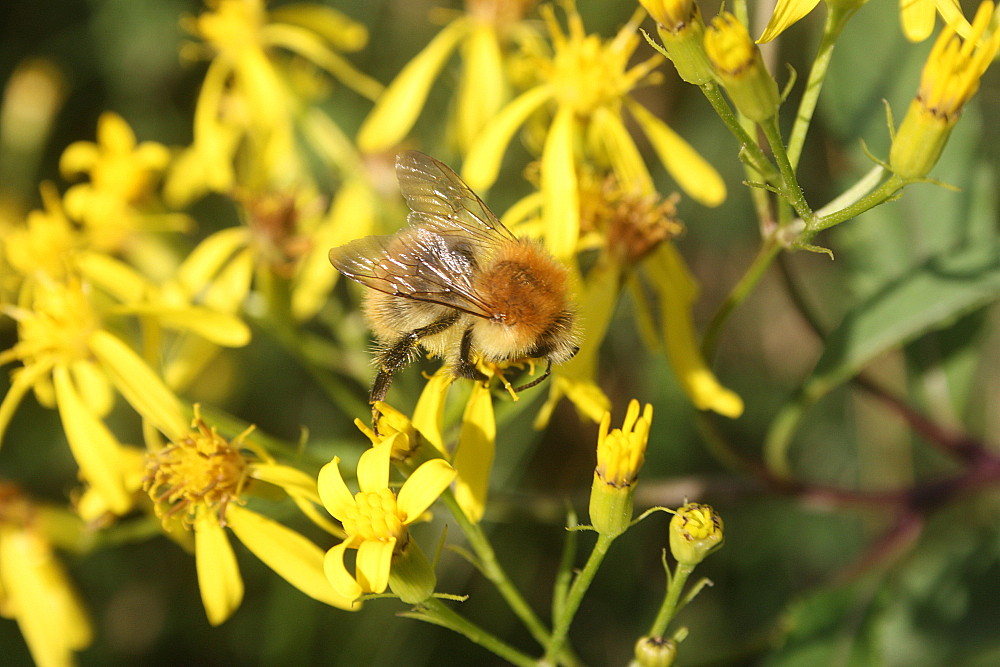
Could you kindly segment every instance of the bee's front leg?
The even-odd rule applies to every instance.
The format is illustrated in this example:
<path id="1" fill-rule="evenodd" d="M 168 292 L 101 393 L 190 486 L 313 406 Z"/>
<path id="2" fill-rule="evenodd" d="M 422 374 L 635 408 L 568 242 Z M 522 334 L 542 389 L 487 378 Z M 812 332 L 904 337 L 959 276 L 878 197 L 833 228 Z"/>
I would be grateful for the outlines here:
<path id="1" fill-rule="evenodd" d="M 472 333 L 471 329 L 466 329 L 463 334 L 460 345 L 460 350 L 459 359 L 454 371 L 455 375 L 465 378 L 480 382 L 486 382 L 490 379 L 479 370 L 471 359 L 471 337 Z"/>

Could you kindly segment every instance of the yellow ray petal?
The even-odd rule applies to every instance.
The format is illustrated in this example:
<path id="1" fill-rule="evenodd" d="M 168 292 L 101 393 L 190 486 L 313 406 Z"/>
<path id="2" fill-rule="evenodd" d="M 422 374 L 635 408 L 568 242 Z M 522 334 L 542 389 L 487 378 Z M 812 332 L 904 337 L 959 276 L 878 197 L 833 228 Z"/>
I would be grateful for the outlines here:
<path id="1" fill-rule="evenodd" d="M 318 491 L 324 506 L 331 515 L 340 520 L 347 516 L 349 511 L 354 507 L 355 503 L 353 495 L 345 483 L 339 470 L 340 457 L 335 457 L 332 461 L 322 467 L 318 476 Z"/>
<path id="2" fill-rule="evenodd" d="M 396 543 L 396 538 L 390 538 L 386 541 L 366 540 L 359 545 L 356 563 L 356 572 L 358 585 L 366 592 L 381 593 L 387 589 L 393 551 Z"/>
<path id="3" fill-rule="evenodd" d="M 330 548 L 325 555 L 323 565 L 324 573 L 334 590 L 341 595 L 344 599 L 355 600 L 364 593 L 361 587 L 344 565 L 344 554 L 349 545 L 348 541 Z"/>
<path id="4" fill-rule="evenodd" d="M 450 484 L 457 476 L 456 470 L 447 462 L 442 459 L 434 459 L 421 464 L 405 482 L 399 492 L 397 499 L 397 508 L 405 523 L 410 523 L 420 517 Z"/>
<path id="5" fill-rule="evenodd" d="M 219 625 L 229 618 L 242 602 L 244 587 L 235 556 L 224 529 L 218 523 L 214 516 L 202 516 L 195 521 L 195 559 L 200 591 L 208 620 L 214 626 Z"/>

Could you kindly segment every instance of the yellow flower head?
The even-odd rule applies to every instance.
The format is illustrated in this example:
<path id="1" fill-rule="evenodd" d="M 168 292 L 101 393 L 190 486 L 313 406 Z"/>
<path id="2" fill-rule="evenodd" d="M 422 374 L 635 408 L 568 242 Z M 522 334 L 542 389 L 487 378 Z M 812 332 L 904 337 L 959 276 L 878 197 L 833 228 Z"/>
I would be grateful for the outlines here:
<path id="1" fill-rule="evenodd" d="M 994 4 L 988 1 L 980 4 L 967 39 L 960 39 L 951 25 L 946 26 L 935 43 L 924 67 L 917 97 L 912 101 L 902 122 L 893 139 L 889 162 L 894 172 L 902 178 L 920 178 L 926 175 L 936 163 L 963 108 L 978 90 L 980 80 L 1000 48 L 1000 32 L 988 32 L 994 12 Z"/>
<path id="2" fill-rule="evenodd" d="M 347 538 L 327 552 L 324 564 L 326 575 L 335 590 L 348 599 L 354 599 L 365 593 L 381 593 L 388 587 L 394 555 L 404 552 L 409 541 L 408 526 L 419 518 L 456 477 L 453 467 L 441 458 L 428 461 L 416 469 L 396 494 L 389 486 L 390 460 L 393 439 L 398 436 L 393 436 L 362 454 L 357 471 L 359 492 L 352 493 L 342 478 L 337 457 L 321 469 L 318 482 L 320 496 L 326 509 L 343 524 Z M 344 555 L 347 548 L 358 550 L 354 576 L 350 574 L 344 564 Z"/>
<path id="3" fill-rule="evenodd" d="M 629 404 L 621 429 L 608 430 L 610 425 L 610 413 L 607 413 L 601 423 L 597 447 L 597 465 L 595 473 L 605 485 L 620 488 L 633 485 L 644 462 L 644 457 L 648 440 L 653 410 L 651 404 L 646 404 L 640 417 L 640 405 L 634 398 Z"/>
<path id="4" fill-rule="evenodd" d="M 183 526 L 190 528 L 202 513 L 212 513 L 221 525 L 226 525 L 226 510 L 230 503 L 239 503 L 248 478 L 249 462 L 244 454 L 245 440 L 252 429 L 243 432 L 231 441 L 220 436 L 214 427 L 209 427 L 201 417 L 197 405 L 191 431 L 149 456 L 144 487 L 153 501 L 156 514 L 166 523 L 177 518 Z"/>
<path id="5" fill-rule="evenodd" d="M 929 114 L 954 122 L 961 110 L 978 89 L 980 80 L 1000 47 L 1000 31 L 988 31 L 993 20 L 994 3 L 988 0 L 981 3 L 973 21 L 971 34 L 964 40 L 959 38 L 954 27 L 947 25 L 942 32 L 929 55 L 923 71 L 917 99 Z"/>
<path id="6" fill-rule="evenodd" d="M 610 413 L 605 413 L 600 426 L 597 448 L 597 461 L 590 498 L 589 510 L 592 526 L 602 535 L 616 537 L 624 532 L 631 523 L 633 506 L 632 499 L 639 470 L 643 463 L 652 417 L 652 406 L 647 403 L 640 417 L 639 402 L 633 399 L 630 403 L 621 429 L 608 430 L 610 425 Z"/>
<path id="7" fill-rule="evenodd" d="M 724 539 L 722 518 L 711 506 L 697 503 L 688 503 L 675 511 L 670 523 L 669 538 L 671 552 L 679 564 L 692 566 L 698 564 L 707 556 L 722 546 Z"/>

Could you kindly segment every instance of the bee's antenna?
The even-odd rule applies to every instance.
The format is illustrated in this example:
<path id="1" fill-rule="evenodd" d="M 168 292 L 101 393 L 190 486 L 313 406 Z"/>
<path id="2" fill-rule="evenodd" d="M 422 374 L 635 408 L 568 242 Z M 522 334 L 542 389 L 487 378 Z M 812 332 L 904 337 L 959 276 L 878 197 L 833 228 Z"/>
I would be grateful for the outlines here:
<path id="1" fill-rule="evenodd" d="M 533 387 L 539 384 L 549 377 L 551 373 L 552 363 L 550 359 L 548 361 L 546 369 L 542 375 L 528 383 L 515 388 L 514 391 L 519 392 Z"/>

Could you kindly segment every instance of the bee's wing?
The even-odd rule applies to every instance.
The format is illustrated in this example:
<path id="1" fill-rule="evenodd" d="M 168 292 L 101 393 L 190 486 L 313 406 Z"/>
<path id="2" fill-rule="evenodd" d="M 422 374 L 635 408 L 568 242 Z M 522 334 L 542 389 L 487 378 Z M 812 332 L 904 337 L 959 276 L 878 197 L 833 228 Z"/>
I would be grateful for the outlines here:
<path id="1" fill-rule="evenodd" d="M 396 170 L 401 192 L 412 211 L 408 219 L 411 226 L 432 229 L 443 235 L 467 235 L 473 243 L 475 249 L 480 252 L 490 252 L 498 245 L 516 238 L 452 169 L 436 159 L 416 151 L 407 151 L 397 155 Z"/>
<path id="2" fill-rule="evenodd" d="M 490 305 L 476 295 L 471 280 L 475 262 L 468 249 L 469 243 L 459 234 L 450 234 L 446 237 L 423 227 L 410 227 L 393 236 L 368 236 L 330 250 L 329 258 L 334 267 L 346 276 L 370 288 L 392 295 L 445 306 L 487 319 L 493 310 Z"/>

